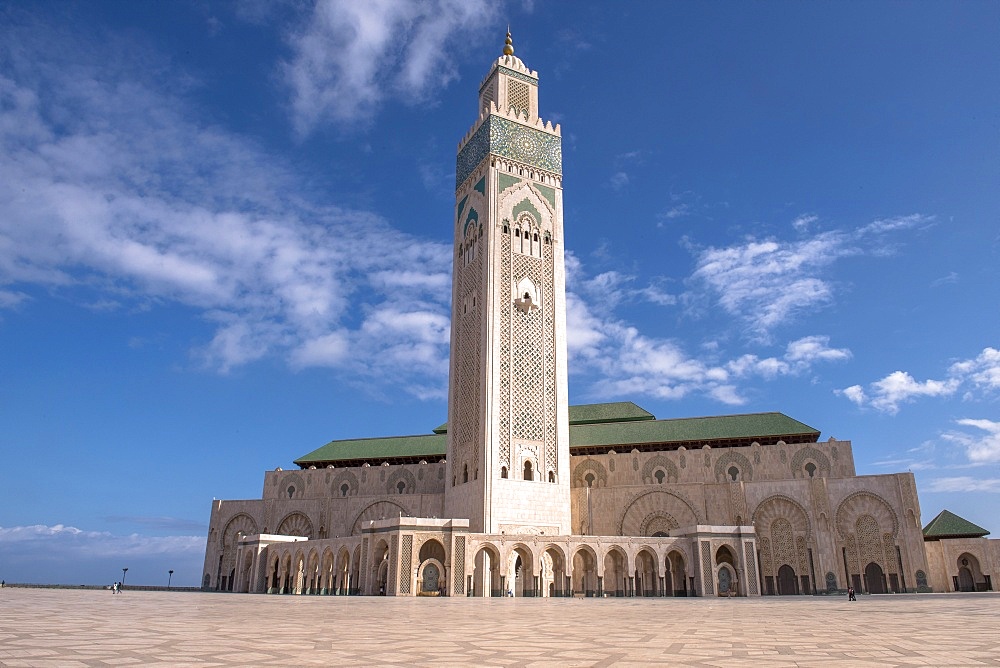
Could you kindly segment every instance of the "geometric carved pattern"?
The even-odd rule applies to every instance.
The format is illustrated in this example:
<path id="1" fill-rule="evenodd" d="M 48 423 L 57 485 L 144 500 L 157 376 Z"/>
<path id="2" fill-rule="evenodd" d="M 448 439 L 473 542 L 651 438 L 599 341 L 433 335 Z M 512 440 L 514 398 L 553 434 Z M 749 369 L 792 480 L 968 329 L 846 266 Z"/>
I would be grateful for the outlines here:
<path id="1" fill-rule="evenodd" d="M 518 115 L 529 112 L 530 94 L 528 85 L 519 81 L 508 79 L 507 101 L 508 107 L 512 107 Z"/>
<path id="2" fill-rule="evenodd" d="M 772 574 L 775 572 L 771 552 L 771 543 L 770 538 L 765 536 L 760 538 L 759 542 L 760 546 L 760 556 L 761 562 L 760 566 L 764 574 Z"/>
<path id="3" fill-rule="evenodd" d="M 511 408 L 513 437 L 527 440 L 542 441 L 544 437 L 543 426 L 545 421 L 544 410 L 544 380 L 543 357 L 544 339 L 542 333 L 543 324 L 541 310 L 551 310 L 552 303 L 543 303 L 542 308 L 513 314 L 512 358 L 512 403 Z M 542 283 L 540 274 L 541 264 L 540 259 L 514 253 L 514 279 L 519 280 L 527 277 L 536 287 Z M 504 307 L 509 310 L 513 309 L 513 303 Z M 544 470 L 539 462 L 540 472 Z"/>
<path id="4" fill-rule="evenodd" d="M 654 477 L 655 471 L 659 468 L 663 469 L 665 474 L 665 478 L 663 482 L 668 482 L 677 483 L 679 474 L 677 467 L 672 460 L 661 454 L 657 454 L 646 461 L 642 468 L 641 475 L 641 481 L 645 484 L 652 484 L 660 480 Z"/>
<path id="5" fill-rule="evenodd" d="M 773 551 L 774 563 L 779 566 L 787 564 L 798 567 L 798 560 L 796 557 L 794 539 L 791 523 L 787 520 L 783 518 L 778 518 L 772 522 L 770 529 L 770 535 L 773 542 Z"/>
<path id="6" fill-rule="evenodd" d="M 574 487 L 588 487 L 587 474 L 592 473 L 594 477 L 592 487 L 602 487 L 606 485 L 608 475 L 606 470 L 602 464 L 595 459 L 586 458 L 575 466 L 573 473 L 571 484 Z"/>
<path id="7" fill-rule="evenodd" d="M 664 511 L 656 511 L 643 519 L 640 531 L 638 535 L 643 536 L 655 536 L 658 534 L 662 536 L 667 535 L 669 531 L 679 527 L 679 522 Z"/>
<path id="8" fill-rule="evenodd" d="M 410 575 L 412 558 L 413 540 L 413 535 L 403 535 L 401 542 L 401 549 L 399 563 L 399 591 L 403 594 L 410 594 Z"/>
<path id="9" fill-rule="evenodd" d="M 659 516 L 673 524 L 672 528 L 695 525 L 700 523 L 697 515 L 690 504 L 672 492 L 660 491 L 654 491 L 641 494 L 626 507 L 618 524 L 618 535 L 633 536 L 648 535 L 643 533 L 644 524 L 648 523 L 651 516 Z"/>
<path id="10" fill-rule="evenodd" d="M 357 516 L 352 526 L 351 535 L 359 535 L 366 522 L 394 517 L 408 516 L 408 512 L 405 508 L 398 504 L 387 500 L 381 500 L 373 503 L 364 508 Z"/>
<path id="11" fill-rule="evenodd" d="M 864 514 L 856 519 L 856 533 L 861 562 L 865 564 L 873 562 L 883 565 L 883 552 L 881 542 L 881 534 L 877 520 L 872 515 Z"/>
<path id="12" fill-rule="evenodd" d="M 707 541 L 702 541 L 702 571 L 705 593 L 709 595 L 714 593 L 714 575 L 712 565 L 711 544 Z"/>
<path id="13" fill-rule="evenodd" d="M 247 514 L 241 513 L 230 519 L 221 535 L 223 559 L 220 570 L 221 575 L 228 577 L 230 573 L 235 567 L 237 541 L 240 537 L 258 533 L 256 522 Z"/>
<path id="14" fill-rule="evenodd" d="M 455 542 L 453 590 L 455 595 L 463 595 L 465 592 L 465 565 L 466 537 L 455 537 Z"/>
<path id="15" fill-rule="evenodd" d="M 277 530 L 277 535 L 292 536 L 298 536 L 308 538 L 312 536 L 313 526 L 311 521 L 304 514 L 297 512 L 293 512 L 284 518 L 280 523 Z"/>
<path id="16" fill-rule="evenodd" d="M 390 475 L 386 484 L 386 492 L 389 494 L 397 494 L 402 493 L 411 494 L 416 492 L 416 480 L 413 474 L 409 470 L 403 469 L 398 469 Z M 401 493 L 399 485 L 402 481 L 403 488 Z"/>
<path id="17" fill-rule="evenodd" d="M 744 542 L 744 548 L 747 577 L 750 595 L 758 595 L 758 580 L 756 576 L 756 570 L 754 550 L 752 542 Z"/>
<path id="18" fill-rule="evenodd" d="M 481 310 L 483 302 L 480 292 L 480 282 L 482 263 L 482 253 L 474 252 L 472 261 L 458 270 L 458 297 L 476 305 L 468 312 L 460 312 L 455 308 L 455 317 L 459 318 L 458 331 L 458 341 L 452 342 L 454 356 L 457 361 L 457 379 L 454 399 L 459 409 L 453 412 L 456 423 L 452 440 L 452 471 L 461 471 L 469 464 L 471 481 L 479 461 L 481 411 L 480 407 L 481 385 Z M 474 246 L 480 245 L 481 238 L 477 229 L 470 234 Z"/>
<path id="19" fill-rule="evenodd" d="M 751 519 L 758 532 L 758 535 L 766 535 L 766 531 L 777 517 L 784 518 L 790 522 L 793 532 L 797 534 L 811 535 L 808 514 L 799 503 L 784 495 L 773 495 L 762 501 L 755 510 Z"/>
<path id="20" fill-rule="evenodd" d="M 552 254 L 552 244 L 544 244 L 543 265 L 546 275 L 543 287 L 543 307 L 544 319 L 543 326 L 544 340 L 543 353 L 544 357 L 545 445 L 546 469 L 555 471 L 557 475 L 561 473 L 558 469 L 556 419 L 557 408 L 555 342 L 554 264 Z"/>
<path id="21" fill-rule="evenodd" d="M 853 493 L 841 502 L 836 513 L 836 526 L 842 539 L 856 532 L 858 518 L 862 515 L 870 515 L 875 521 L 877 526 L 886 531 L 891 530 L 893 537 L 898 535 L 899 521 L 890 504 L 882 498 L 874 493 L 862 491 Z"/>
<path id="22" fill-rule="evenodd" d="M 499 466 L 511 468 L 510 439 L 510 412 L 509 408 L 510 386 L 511 338 L 510 324 L 512 309 L 501 306 L 499 310 L 500 316 L 499 330 L 500 336 L 499 369 L 500 387 L 498 424 L 499 456 Z M 511 236 L 501 232 L 500 269 L 498 285 L 497 305 L 505 303 L 509 285 L 511 270 Z"/>
<path id="23" fill-rule="evenodd" d="M 739 480 L 749 481 L 753 481 L 753 467 L 749 460 L 744 456 L 736 451 L 730 450 L 718 458 L 715 465 L 714 473 L 717 481 L 731 480 L 727 470 L 733 465 L 739 467 Z"/>
<path id="24" fill-rule="evenodd" d="M 357 477 L 351 471 L 341 471 L 334 479 L 330 486 L 331 495 L 336 497 L 357 495 L 359 483 Z M 345 494 L 342 488 L 346 483 L 348 487 Z"/>
<path id="25" fill-rule="evenodd" d="M 807 460 L 812 460 L 818 468 L 818 474 L 825 477 L 830 475 L 831 468 L 830 461 L 824 453 L 816 448 L 808 446 L 799 450 L 791 459 L 790 469 L 793 474 L 801 473 Z"/>

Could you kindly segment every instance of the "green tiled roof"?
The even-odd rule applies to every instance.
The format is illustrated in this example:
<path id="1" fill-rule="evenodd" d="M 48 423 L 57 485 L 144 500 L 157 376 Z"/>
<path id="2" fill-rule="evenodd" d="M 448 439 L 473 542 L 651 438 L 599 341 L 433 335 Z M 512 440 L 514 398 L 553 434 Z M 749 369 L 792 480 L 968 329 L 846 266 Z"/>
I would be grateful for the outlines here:
<path id="1" fill-rule="evenodd" d="M 945 538 L 958 538 L 981 537 L 990 534 L 987 530 L 946 510 L 942 510 L 923 530 L 924 540 L 937 540 Z"/>
<path id="2" fill-rule="evenodd" d="M 600 423 L 655 420 L 655 416 L 632 402 L 614 402 L 608 403 L 588 404 L 568 407 L 570 425 L 578 425 Z"/>
<path id="3" fill-rule="evenodd" d="M 702 445 L 748 445 L 753 439 L 768 444 L 778 440 L 816 442 L 820 433 L 811 427 L 780 413 L 768 413 L 655 420 L 651 414 L 630 402 L 570 406 L 571 425 L 569 437 L 571 454 L 584 453 L 604 449 L 643 447 L 656 449 L 661 445 L 688 445 L 696 448 Z M 364 461 L 374 463 L 437 459 L 447 454 L 446 424 L 435 429 L 433 434 L 333 441 L 294 461 L 298 466 L 321 465 L 332 462 L 360 464 Z"/>
<path id="4" fill-rule="evenodd" d="M 632 402 L 612 402 L 608 403 L 587 404 L 568 407 L 568 418 L 570 426 L 587 424 L 655 420 L 655 416 Z M 437 434 L 446 434 L 448 425 L 446 421 L 432 431 Z"/>
<path id="5" fill-rule="evenodd" d="M 768 413 L 735 415 L 582 425 L 570 428 L 570 448 L 641 444 L 670 443 L 709 443 L 723 441 L 792 437 L 813 442 L 819 437 L 819 432 L 811 427 L 780 413 Z"/>
<path id="6" fill-rule="evenodd" d="M 315 464 L 356 460 L 387 461 L 400 458 L 437 458 L 446 456 L 447 444 L 447 436 L 438 434 L 343 440 L 333 441 L 296 460 L 295 464 L 305 467 Z"/>

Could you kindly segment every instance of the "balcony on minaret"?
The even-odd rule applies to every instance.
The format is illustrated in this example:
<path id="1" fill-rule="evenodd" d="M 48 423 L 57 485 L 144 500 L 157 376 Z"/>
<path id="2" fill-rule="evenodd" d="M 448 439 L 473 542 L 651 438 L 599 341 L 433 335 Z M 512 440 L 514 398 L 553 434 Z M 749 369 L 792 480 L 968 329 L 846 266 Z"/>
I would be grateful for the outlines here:
<path id="1" fill-rule="evenodd" d="M 522 297 L 514 300 L 515 307 L 524 314 L 539 308 L 538 304 L 534 302 L 533 298 L 529 292 L 525 292 Z"/>

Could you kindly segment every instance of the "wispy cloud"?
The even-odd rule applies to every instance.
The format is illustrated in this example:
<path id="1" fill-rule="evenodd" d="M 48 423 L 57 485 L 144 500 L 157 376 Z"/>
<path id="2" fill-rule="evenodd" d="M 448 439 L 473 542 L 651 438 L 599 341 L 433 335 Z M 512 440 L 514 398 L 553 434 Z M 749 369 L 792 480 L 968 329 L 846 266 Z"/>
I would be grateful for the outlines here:
<path id="1" fill-rule="evenodd" d="M 976 419 L 965 418 L 954 421 L 959 426 L 976 430 L 970 433 L 969 429 L 948 431 L 942 435 L 944 439 L 963 448 L 970 462 L 977 464 L 986 464 L 1000 462 L 1000 422 L 984 419 Z"/>
<path id="2" fill-rule="evenodd" d="M 62 556 L 134 556 L 203 554 L 205 546 L 205 536 L 144 536 L 139 534 L 117 535 L 108 532 L 88 531 L 60 524 L 0 527 L 0 546 L 9 549 L 15 545 L 25 551 L 32 545 L 46 545 L 50 549 L 58 549 Z"/>
<path id="3" fill-rule="evenodd" d="M 958 476 L 933 479 L 923 488 L 930 492 L 987 492 L 1000 493 L 1000 479 L 996 478 L 988 479 L 979 479 L 966 476 Z"/>
<path id="4" fill-rule="evenodd" d="M 692 394 L 700 394 L 729 405 L 746 404 L 745 390 L 741 385 L 751 379 L 769 379 L 806 373 L 818 363 L 845 361 L 851 357 L 850 350 L 831 347 L 827 336 L 808 336 L 789 342 L 782 357 L 763 357 L 749 353 L 730 360 L 720 359 L 717 346 L 710 346 L 707 359 L 701 359 L 687 352 L 678 341 L 648 336 L 615 315 L 614 310 L 624 299 L 639 292 L 629 287 L 635 278 L 619 272 L 607 272 L 587 278 L 578 259 L 568 254 L 567 262 L 570 290 L 567 296 L 567 313 L 568 345 L 573 373 L 593 375 L 589 392 L 593 397 L 610 398 L 643 395 L 663 399 L 679 399 Z M 604 295 L 600 300 L 592 296 Z"/>
<path id="5" fill-rule="evenodd" d="M 203 522 L 192 520 L 169 517 L 121 516 L 115 515 L 106 517 L 108 522 L 130 524 L 135 524 L 148 527 L 152 529 L 164 531 L 197 531 L 203 533 L 207 533 L 208 526 Z"/>
<path id="6" fill-rule="evenodd" d="M 962 387 L 966 388 L 965 398 L 972 399 L 976 391 L 992 392 L 1000 389 L 1000 350 L 988 346 L 977 357 L 953 363 L 947 371 L 946 377 L 940 380 L 930 379 L 919 382 L 907 371 L 895 371 L 881 379 L 870 383 L 866 388 L 859 384 L 853 385 L 836 392 L 859 406 L 870 406 L 879 411 L 895 415 L 902 405 L 920 398 L 953 397 Z"/>
<path id="7" fill-rule="evenodd" d="M 281 68 L 291 89 L 293 123 L 300 135 L 307 135 L 323 122 L 355 124 L 369 120 L 386 100 L 392 98 L 411 104 L 427 103 L 435 91 L 457 78 L 456 54 L 480 44 L 486 37 L 484 32 L 498 14 L 499 6 L 484 0 L 429 0 L 417 2 L 398 2 L 394 0 L 370 0 L 363 2 L 333 0 L 316 3 L 313 11 L 299 28 L 291 32 L 289 42 L 294 54 Z M 496 40 L 498 56 L 501 42 Z"/>
<path id="8" fill-rule="evenodd" d="M 251 142 L 200 121 L 184 97 L 165 91 L 186 88 L 156 67 L 156 56 L 99 36 L 93 38 L 36 29 L 0 32 L 0 257 L 0 306 L 23 306 L 27 299 L 20 286 L 35 285 L 58 291 L 85 307 L 154 300 L 175 302 L 199 311 L 216 332 L 193 353 L 208 366 L 223 371 L 269 356 L 285 356 L 293 366 L 338 366 L 362 378 L 382 374 L 383 361 L 409 355 L 403 369 L 420 395 L 442 394 L 446 381 L 448 292 L 450 248 L 403 234 L 370 212 L 318 201 L 283 162 Z M 130 57 L 109 57 L 112 49 L 126 49 Z M 421 267 L 420 278 L 399 267 Z"/>
<path id="9" fill-rule="evenodd" d="M 930 224 L 932 217 L 916 214 L 888 219 L 881 219 L 855 229 L 819 232 L 795 241 L 750 238 L 741 244 L 725 247 L 709 247 L 696 252 L 696 267 L 691 279 L 694 285 L 703 286 L 715 295 L 719 305 L 727 312 L 743 321 L 752 337 L 767 341 L 774 329 L 795 319 L 799 313 L 812 311 L 833 301 L 835 290 L 834 283 L 825 277 L 825 270 L 839 259 L 857 255 L 878 255 L 890 252 L 892 247 L 885 238 L 889 233 Z M 796 220 L 803 229 L 814 221 L 816 217 L 800 218 Z"/>
<path id="10" fill-rule="evenodd" d="M 102 531 L 90 531 L 63 524 L 47 525 L 33 525 L 0 527 L 0 563 L 4 563 L 4 577 L 9 582 L 56 583 L 109 583 L 122 577 L 122 568 L 128 567 L 128 583 L 167 585 L 168 570 L 173 571 L 171 580 L 174 586 L 194 586 L 200 584 L 206 539 L 204 535 L 151 536 L 135 533 L 123 535 Z"/>
<path id="11" fill-rule="evenodd" d="M 621 191 L 629 184 L 630 180 L 629 175 L 623 171 L 618 171 L 612 175 L 609 181 L 611 188 L 616 191 Z"/>

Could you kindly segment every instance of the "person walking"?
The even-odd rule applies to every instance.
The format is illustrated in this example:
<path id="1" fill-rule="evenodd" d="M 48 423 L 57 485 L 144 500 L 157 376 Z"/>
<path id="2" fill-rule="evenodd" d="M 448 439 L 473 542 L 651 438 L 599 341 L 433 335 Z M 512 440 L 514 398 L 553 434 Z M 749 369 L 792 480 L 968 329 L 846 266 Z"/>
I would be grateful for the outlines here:
<path id="1" fill-rule="evenodd" d="M 856 601 L 855 590 L 852 585 L 848 590 L 848 600 L 851 601 Z"/>

